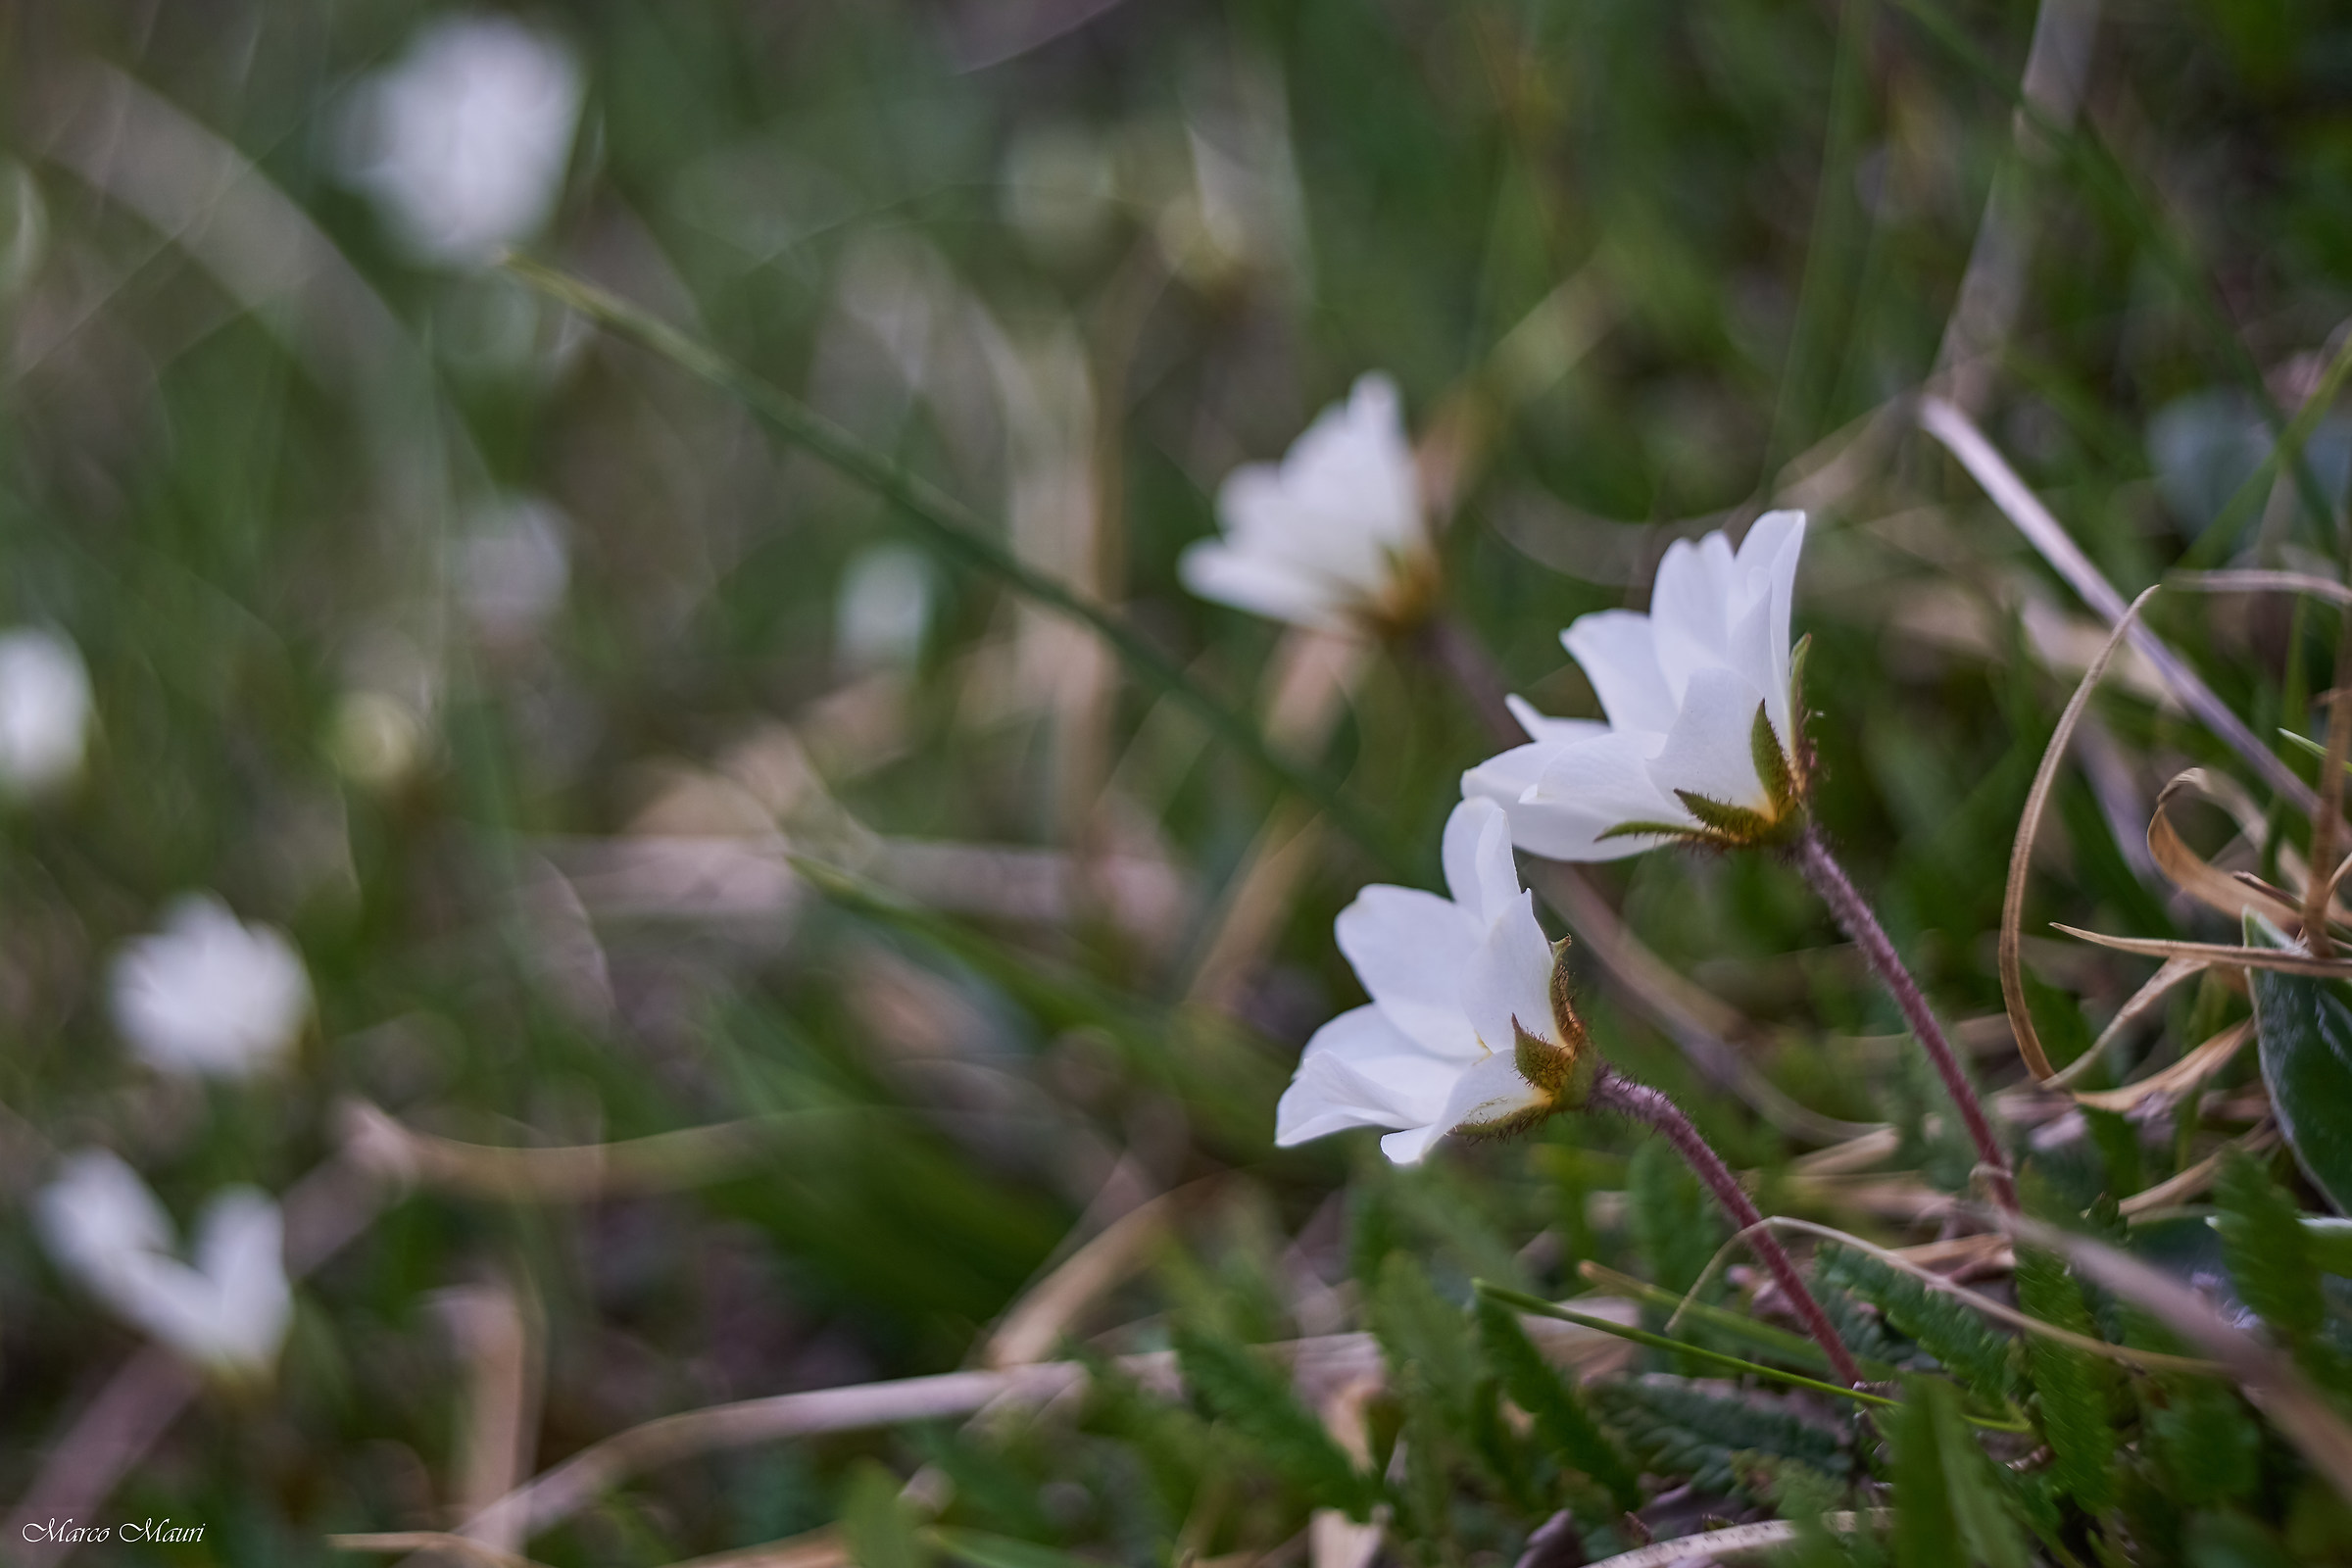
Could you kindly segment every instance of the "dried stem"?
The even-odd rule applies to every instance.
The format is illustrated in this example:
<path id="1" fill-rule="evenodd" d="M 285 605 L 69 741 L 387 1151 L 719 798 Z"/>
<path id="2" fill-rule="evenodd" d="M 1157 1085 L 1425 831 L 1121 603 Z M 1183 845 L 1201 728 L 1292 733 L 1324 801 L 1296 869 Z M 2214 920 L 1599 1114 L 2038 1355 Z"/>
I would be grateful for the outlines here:
<path id="1" fill-rule="evenodd" d="M 1808 823 L 1792 854 L 1797 864 L 1897 1004 L 1942 1080 L 1961 1116 L 1987 1175 L 1994 1200 L 2005 1211 L 2016 1212 L 2018 1205 L 2008 1159 L 1976 1094 L 1916 980 L 1910 975 L 1876 916 L 1830 852 L 1816 825 Z"/>
<path id="2" fill-rule="evenodd" d="M 1751 1200 L 1727 1166 L 1669 1097 L 1603 1066 L 1597 1074 L 1587 1102 L 1589 1108 L 1616 1113 L 1650 1127 L 1668 1140 L 1714 1196 L 1738 1232 L 1745 1236 L 1841 1380 L 1851 1387 L 1866 1381 L 1838 1333 Z"/>

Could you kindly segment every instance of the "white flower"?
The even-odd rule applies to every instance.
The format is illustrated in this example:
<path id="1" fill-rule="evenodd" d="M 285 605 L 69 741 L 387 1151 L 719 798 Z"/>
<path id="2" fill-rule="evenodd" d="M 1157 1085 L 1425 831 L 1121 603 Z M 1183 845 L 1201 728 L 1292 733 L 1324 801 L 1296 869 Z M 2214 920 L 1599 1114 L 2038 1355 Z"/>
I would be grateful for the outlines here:
<path id="1" fill-rule="evenodd" d="M 1217 497 L 1223 536 L 1188 546 L 1179 563 L 1179 575 L 1192 593 L 1270 617 L 1329 629 L 1408 619 L 1419 607 L 1434 567 L 1414 459 L 1402 424 L 1397 388 L 1383 374 L 1360 376 L 1348 403 L 1327 408 L 1279 465 L 1248 465 L 1228 475 Z"/>
<path id="2" fill-rule="evenodd" d="M 856 556 L 845 570 L 836 603 L 836 658 L 847 670 L 857 671 L 909 666 L 918 659 L 931 613 L 933 585 L 928 561 L 918 552 L 903 545 L 872 545 Z"/>
<path id="3" fill-rule="evenodd" d="M 1678 836 L 1723 843 L 1751 843 L 1795 820 L 1799 788 L 1792 717 L 1790 606 L 1805 521 L 1801 512 L 1776 512 L 1758 518 L 1736 555 L 1723 532 L 1671 546 L 1657 571 L 1649 613 L 1610 610 L 1580 617 L 1562 636 L 1598 695 L 1607 721 L 1547 718 L 1514 697 L 1510 703 L 1532 742 L 1494 757 L 1463 776 L 1464 796 L 1494 800 L 1508 812 L 1515 845 L 1537 856 L 1567 860 L 1600 860 L 1632 855 Z M 1656 832 L 1626 831 L 1635 824 L 1655 826 Z M 1758 733 L 1759 710 L 1771 733 Z"/>
<path id="4" fill-rule="evenodd" d="M 244 925 L 217 897 L 193 896 L 178 901 L 168 913 L 162 931 L 130 942 L 111 967 L 111 1001 L 116 1023 L 141 1058 L 166 1072 L 246 1077 L 280 1063 L 293 1048 L 311 1012 L 312 991 L 300 956 L 283 933 L 267 925 Z"/>
<path id="5" fill-rule="evenodd" d="M 1386 884 L 1366 887 L 1336 922 L 1337 941 L 1374 1001 L 1329 1021 L 1310 1039 L 1278 1108 L 1277 1144 L 1286 1147 L 1354 1126 L 1399 1128 L 1382 1140 L 1383 1151 L 1397 1164 L 1415 1163 L 1446 1133 L 1499 1133 L 1530 1125 L 1552 1110 L 1581 1104 L 1594 1064 L 1580 1024 L 1555 982 L 1556 956 L 1517 877 L 1504 812 L 1490 801 L 1469 800 L 1456 807 L 1445 830 L 1442 859 L 1451 898 Z"/>
<path id="6" fill-rule="evenodd" d="M 48 1250 L 59 1265 L 126 1321 L 200 1365 L 245 1375 L 265 1374 L 274 1361 L 292 1316 L 291 1293 L 282 1258 L 282 1219 L 278 1204 L 252 1187 L 226 1187 L 213 1196 L 197 1227 L 192 1264 L 175 1255 L 172 1221 L 139 1177 L 115 1154 L 95 1150 L 74 1153 L 35 1202 L 36 1220 Z"/>
<path id="7" fill-rule="evenodd" d="M 92 709 L 91 684 L 75 645 L 57 632 L 20 628 L 0 635 L 0 787 L 17 796 L 38 795 L 71 783 L 81 769 Z"/>
<path id="8" fill-rule="evenodd" d="M 345 176 L 375 199 L 398 237 L 423 261 L 455 265 L 477 264 L 539 229 L 553 210 L 567 161 L 583 93 L 579 69 L 569 49 L 518 22 L 495 15 L 444 19 L 421 31 L 400 61 L 362 84 L 352 107 Z"/>

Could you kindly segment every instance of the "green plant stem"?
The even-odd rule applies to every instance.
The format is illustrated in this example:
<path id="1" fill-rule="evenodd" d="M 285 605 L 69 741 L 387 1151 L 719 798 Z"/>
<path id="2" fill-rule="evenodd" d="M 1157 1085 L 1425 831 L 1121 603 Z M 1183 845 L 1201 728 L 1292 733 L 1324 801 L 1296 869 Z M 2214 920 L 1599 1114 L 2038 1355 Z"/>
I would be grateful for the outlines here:
<path id="1" fill-rule="evenodd" d="M 1604 1066 L 1598 1070 L 1587 1102 L 1588 1109 L 1616 1113 L 1648 1126 L 1668 1140 L 1704 1184 L 1770 1273 L 1816 1343 L 1820 1345 L 1837 1376 L 1849 1385 L 1865 1382 L 1864 1374 L 1782 1246 L 1732 1172 L 1669 1097 Z"/>
<path id="2" fill-rule="evenodd" d="M 1389 830 L 1316 770 L 1281 754 L 1250 724 L 1203 689 L 1134 626 L 1097 601 L 1023 564 L 995 539 L 996 531 L 978 514 L 753 372 L 652 315 L 589 283 L 525 258 L 509 256 L 502 265 L 518 279 L 594 321 L 640 344 L 737 399 L 783 440 L 804 449 L 891 503 L 942 552 L 1000 580 L 1044 607 L 1083 624 L 1102 639 L 1133 670 L 1192 711 L 1263 772 L 1309 801 L 1396 874 L 1408 875 L 1414 859 Z"/>
<path id="3" fill-rule="evenodd" d="M 1795 861 L 1894 1001 L 1936 1070 L 1955 1104 L 1985 1171 L 1994 1200 L 2006 1211 L 2017 1212 L 2018 1202 L 2008 1159 L 1976 1094 L 1922 991 L 1901 960 L 1882 924 L 1827 847 L 1817 825 L 1808 821 L 1792 852 Z"/>

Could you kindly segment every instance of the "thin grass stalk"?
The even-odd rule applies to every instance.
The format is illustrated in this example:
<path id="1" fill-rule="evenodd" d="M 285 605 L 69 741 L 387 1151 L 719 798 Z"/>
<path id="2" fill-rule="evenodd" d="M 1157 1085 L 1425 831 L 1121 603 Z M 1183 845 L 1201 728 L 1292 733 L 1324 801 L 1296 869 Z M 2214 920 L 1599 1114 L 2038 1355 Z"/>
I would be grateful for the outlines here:
<path id="1" fill-rule="evenodd" d="M 1919 985 L 1903 963 L 1882 924 L 1830 851 L 1817 826 L 1808 822 L 1793 850 L 1794 860 L 1898 1005 L 1955 1103 L 1987 1177 L 1994 1200 L 2005 1210 L 2016 1212 L 2018 1204 L 2008 1159 L 1976 1093 Z"/>
<path id="2" fill-rule="evenodd" d="M 1850 1387 L 1867 1380 L 1828 1316 L 1738 1180 L 1675 1102 L 1660 1091 L 1635 1082 L 1604 1066 L 1596 1075 L 1587 1104 L 1590 1109 L 1615 1113 L 1648 1126 L 1667 1140 L 1706 1187 L 1740 1233 L 1744 1234 L 1813 1339 L 1820 1345 L 1838 1376 Z"/>

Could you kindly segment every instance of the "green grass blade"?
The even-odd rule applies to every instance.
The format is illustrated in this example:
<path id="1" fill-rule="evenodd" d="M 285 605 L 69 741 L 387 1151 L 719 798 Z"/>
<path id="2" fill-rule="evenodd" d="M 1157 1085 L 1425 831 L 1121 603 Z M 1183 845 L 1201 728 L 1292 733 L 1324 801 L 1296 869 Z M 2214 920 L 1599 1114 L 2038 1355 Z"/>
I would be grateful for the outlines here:
<path id="1" fill-rule="evenodd" d="M 1023 564 L 999 542 L 982 515 L 746 368 L 649 313 L 596 286 L 529 259 L 509 256 L 504 267 L 517 278 L 595 322 L 635 342 L 737 399 L 780 438 L 808 452 L 892 504 L 941 552 L 1004 583 L 1015 592 L 1091 629 L 1138 675 L 1185 707 L 1266 774 L 1312 803 L 1395 874 L 1406 874 L 1415 862 L 1391 830 L 1347 797 L 1333 779 L 1275 751 L 1254 726 L 1209 693 L 1129 622 L 1095 601 Z"/>

